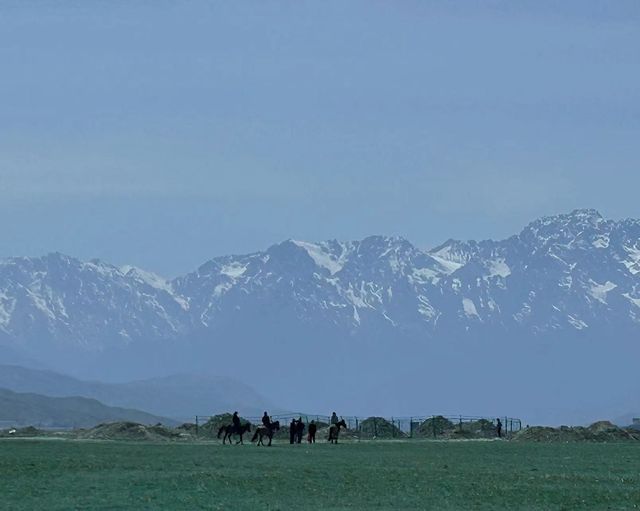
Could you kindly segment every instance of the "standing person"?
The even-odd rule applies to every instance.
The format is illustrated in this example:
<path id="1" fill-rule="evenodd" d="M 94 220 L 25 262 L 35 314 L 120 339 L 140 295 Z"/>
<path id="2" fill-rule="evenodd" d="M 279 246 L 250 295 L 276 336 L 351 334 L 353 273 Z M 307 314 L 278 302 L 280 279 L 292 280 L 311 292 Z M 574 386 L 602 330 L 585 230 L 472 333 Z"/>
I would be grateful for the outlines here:
<path id="1" fill-rule="evenodd" d="M 315 443 L 315 437 L 317 429 L 317 426 L 313 420 L 312 420 L 310 424 L 309 423 L 308 434 L 308 442 L 311 443 Z"/>
<path id="2" fill-rule="evenodd" d="M 498 438 L 501 438 L 502 426 L 502 424 L 500 418 L 497 418 L 496 429 Z"/>
<path id="3" fill-rule="evenodd" d="M 265 411 L 263 416 L 262 419 L 262 423 L 267 429 L 271 429 L 271 420 L 268 414 L 267 415 L 267 411 Z"/>
<path id="4" fill-rule="evenodd" d="M 300 444 L 302 439 L 305 427 L 305 425 L 302 419 L 302 417 L 301 416 L 298 420 L 296 430 L 296 439 L 298 444 Z"/>
<path id="5" fill-rule="evenodd" d="M 297 428 L 296 420 L 292 418 L 289 428 L 290 441 L 290 445 L 295 443 L 295 439 Z"/>
<path id="6" fill-rule="evenodd" d="M 335 411 L 332 414 L 330 421 L 331 425 L 334 425 L 338 423 L 339 421 L 339 420 Z"/>

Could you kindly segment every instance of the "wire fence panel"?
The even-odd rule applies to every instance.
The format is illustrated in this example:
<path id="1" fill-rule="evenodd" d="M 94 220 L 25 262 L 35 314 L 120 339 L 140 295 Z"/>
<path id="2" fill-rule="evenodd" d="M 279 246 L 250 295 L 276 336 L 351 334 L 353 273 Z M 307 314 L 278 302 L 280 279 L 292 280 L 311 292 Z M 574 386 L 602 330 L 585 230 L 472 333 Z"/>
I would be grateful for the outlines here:
<path id="1" fill-rule="evenodd" d="M 520 419 L 508 417 L 495 418 L 486 416 L 444 415 L 418 415 L 408 417 L 390 417 L 374 416 L 370 417 L 352 416 L 339 416 L 340 420 L 344 420 L 347 426 L 346 436 L 355 439 L 461 439 L 507 437 L 523 428 Z M 301 421 L 307 425 L 313 421 L 317 426 L 319 430 L 330 427 L 331 416 L 317 414 L 290 413 L 271 415 L 272 422 L 279 421 L 281 428 L 287 429 L 292 421 Z M 210 420 L 222 416 L 198 415 L 195 423 L 196 431 Z M 256 425 L 261 424 L 262 417 L 243 417 L 244 420 Z"/>

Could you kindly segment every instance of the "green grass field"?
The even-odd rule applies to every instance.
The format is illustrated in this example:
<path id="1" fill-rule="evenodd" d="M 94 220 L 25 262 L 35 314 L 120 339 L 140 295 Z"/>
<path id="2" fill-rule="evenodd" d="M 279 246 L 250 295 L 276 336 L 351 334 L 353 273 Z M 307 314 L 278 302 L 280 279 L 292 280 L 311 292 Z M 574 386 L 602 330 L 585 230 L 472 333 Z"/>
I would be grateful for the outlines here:
<path id="1" fill-rule="evenodd" d="M 313 446 L 280 444 L 261 449 L 253 445 L 225 446 L 214 443 L 148 443 L 10 439 L 0 441 L 0 508 L 9 510 L 132 509 L 226 509 L 230 510 L 283 509 L 501 509 L 631 509 L 640 507 L 640 445 L 635 443 L 603 444 L 588 443 L 548 444 L 489 441 L 463 441 L 353 442 L 335 446 L 320 443 Z"/>

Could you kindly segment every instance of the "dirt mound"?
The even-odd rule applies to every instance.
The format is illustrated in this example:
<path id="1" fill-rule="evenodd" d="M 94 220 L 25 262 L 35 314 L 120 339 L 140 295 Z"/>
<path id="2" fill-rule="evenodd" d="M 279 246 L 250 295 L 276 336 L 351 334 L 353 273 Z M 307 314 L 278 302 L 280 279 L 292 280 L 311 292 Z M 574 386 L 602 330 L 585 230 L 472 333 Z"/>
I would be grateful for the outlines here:
<path id="1" fill-rule="evenodd" d="M 30 437 L 36 437 L 45 435 L 45 432 L 38 429 L 32 426 L 29 426 L 21 428 L 11 428 L 0 431 L 0 437 L 23 437 L 21 438 Z"/>
<path id="2" fill-rule="evenodd" d="M 417 437 L 427 437 L 431 438 L 441 436 L 450 436 L 456 427 L 454 423 L 442 416 L 437 416 L 428 419 L 418 425 L 418 427 L 414 429 L 413 434 Z"/>
<path id="3" fill-rule="evenodd" d="M 93 428 L 79 431 L 78 438 L 87 439 L 112 440 L 158 441 L 162 441 L 175 440 L 181 437 L 180 433 L 159 424 L 152 426 L 146 426 L 141 424 L 130 422 L 116 422 L 112 423 L 101 424 Z"/>
<path id="4" fill-rule="evenodd" d="M 212 439 L 217 438 L 218 431 L 223 426 L 227 426 L 232 424 L 232 418 L 233 416 L 230 412 L 213 416 L 206 422 L 198 426 L 198 437 L 203 438 L 208 438 Z M 249 422 L 246 418 L 240 417 L 241 424 Z M 195 425 L 192 426 L 195 430 Z"/>
<path id="5" fill-rule="evenodd" d="M 394 424 L 391 422 L 381 417 L 369 417 L 361 422 L 358 427 L 358 433 L 360 437 L 365 438 L 405 438 L 407 435 Z"/>
<path id="6" fill-rule="evenodd" d="M 619 429 L 618 427 L 609 421 L 599 421 L 592 424 L 588 427 L 589 431 L 594 432 L 592 433 L 612 432 Z"/>
<path id="7" fill-rule="evenodd" d="M 575 427 L 562 426 L 558 428 L 546 427 L 530 427 L 522 430 L 514 435 L 514 440 L 525 441 L 550 442 L 578 442 L 582 441 L 601 442 L 630 441 L 640 440 L 637 434 L 616 426 L 608 421 L 599 421 L 587 427 L 583 427 L 579 426 Z"/>
<path id="8" fill-rule="evenodd" d="M 497 430 L 492 421 L 485 419 L 479 419 L 479 420 L 468 422 L 463 422 L 462 427 L 462 434 L 467 435 L 471 438 L 493 438 L 497 437 Z"/>

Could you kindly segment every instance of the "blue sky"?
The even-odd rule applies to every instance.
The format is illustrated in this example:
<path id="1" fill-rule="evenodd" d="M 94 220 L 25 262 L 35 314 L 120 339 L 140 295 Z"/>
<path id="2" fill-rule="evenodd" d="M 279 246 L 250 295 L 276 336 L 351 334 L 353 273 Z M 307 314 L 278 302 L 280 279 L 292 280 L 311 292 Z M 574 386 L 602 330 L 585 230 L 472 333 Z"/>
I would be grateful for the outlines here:
<path id="1" fill-rule="evenodd" d="M 330 1 L 324 2 L 105 1 L 4 0 L 0 6 L 0 256 L 41 254 L 56 250 L 83 258 L 98 257 L 118 264 L 131 263 L 171 276 L 191 270 L 211 256 L 260 250 L 283 239 L 356 239 L 372 234 L 402 235 L 425 249 L 449 238 L 502 238 L 514 233 L 534 217 L 590 206 L 612 218 L 639 217 L 640 161 L 640 2 L 635 1 L 437 2 Z"/>

